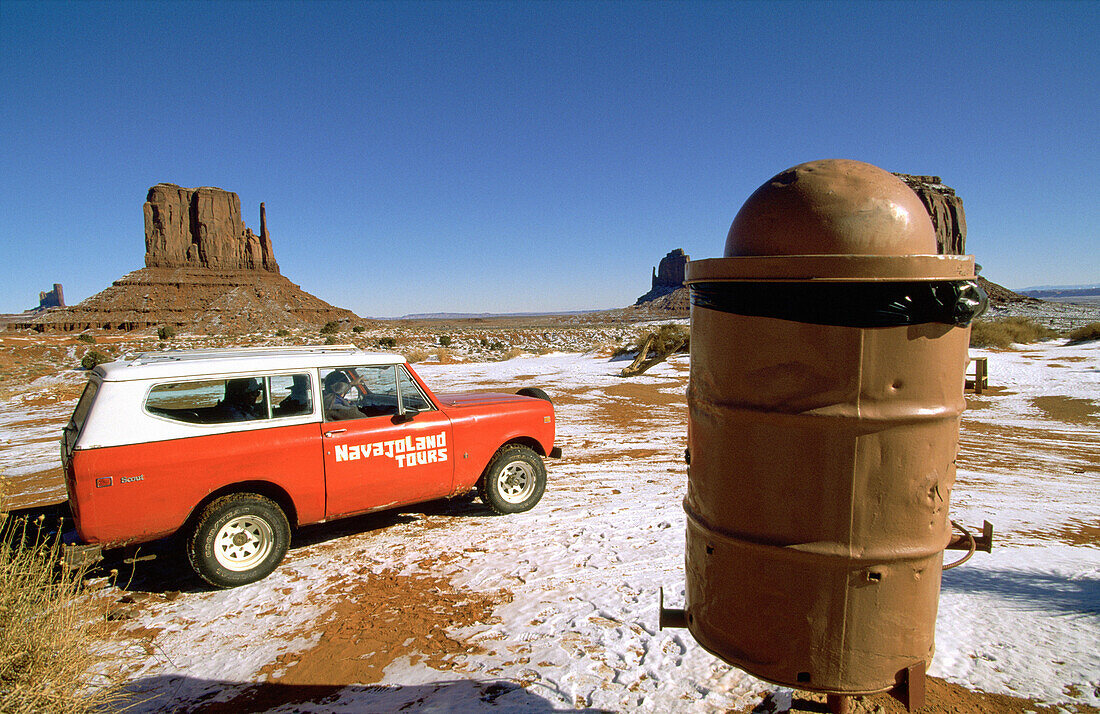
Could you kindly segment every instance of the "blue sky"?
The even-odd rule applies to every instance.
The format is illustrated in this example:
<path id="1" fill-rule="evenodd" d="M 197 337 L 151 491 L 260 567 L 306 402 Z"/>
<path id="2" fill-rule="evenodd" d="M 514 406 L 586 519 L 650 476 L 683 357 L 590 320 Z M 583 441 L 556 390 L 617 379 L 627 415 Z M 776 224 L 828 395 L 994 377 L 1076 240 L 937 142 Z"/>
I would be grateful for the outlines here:
<path id="1" fill-rule="evenodd" d="M 71 305 L 143 265 L 143 201 L 150 185 L 216 186 L 239 193 L 246 223 L 257 231 L 262 200 L 281 271 L 306 290 L 366 317 L 442 311 L 481 312 L 592 309 L 625 306 L 648 289 L 650 268 L 669 250 L 683 247 L 694 259 L 721 255 L 728 226 L 745 199 L 769 177 L 792 165 L 820 158 L 857 158 L 893 171 L 940 175 L 964 197 L 969 247 L 989 278 L 1008 287 L 1100 282 L 1100 140 L 1100 3 L 529 3 L 363 2 L 28 3 L 2 0 L 0 15 L 0 313 L 36 306 L 38 293 L 61 281 Z"/>

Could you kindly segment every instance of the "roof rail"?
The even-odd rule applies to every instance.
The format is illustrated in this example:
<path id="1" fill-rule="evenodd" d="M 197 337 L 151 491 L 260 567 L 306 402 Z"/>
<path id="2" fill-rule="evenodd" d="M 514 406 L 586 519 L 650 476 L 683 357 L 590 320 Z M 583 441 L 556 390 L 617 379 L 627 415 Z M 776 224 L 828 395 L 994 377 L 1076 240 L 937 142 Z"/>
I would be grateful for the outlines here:
<path id="1" fill-rule="evenodd" d="M 359 348 L 351 344 L 342 345 L 288 346 L 277 346 L 230 348 L 214 348 L 128 353 L 122 357 L 122 361 L 127 361 L 133 364 L 150 364 L 163 362 L 196 360 L 213 357 L 228 358 L 245 358 L 278 353 L 301 354 L 333 354 L 359 352 Z"/>

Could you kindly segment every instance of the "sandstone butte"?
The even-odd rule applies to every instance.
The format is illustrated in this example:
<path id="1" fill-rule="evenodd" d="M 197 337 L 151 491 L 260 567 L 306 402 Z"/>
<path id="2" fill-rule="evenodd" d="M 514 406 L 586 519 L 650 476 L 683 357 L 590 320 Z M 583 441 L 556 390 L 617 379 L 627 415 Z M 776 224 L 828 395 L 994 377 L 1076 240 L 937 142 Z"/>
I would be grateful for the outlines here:
<path id="1" fill-rule="evenodd" d="M 186 188 L 161 182 L 149 189 L 143 208 L 145 228 L 145 267 L 127 274 L 102 291 L 73 306 L 52 308 L 14 326 L 44 331 L 81 331 L 87 329 L 112 329 L 131 330 L 167 326 L 208 333 L 239 332 L 318 325 L 332 320 L 359 319 L 351 311 L 333 306 L 302 290 L 279 272 L 267 228 L 265 206 L 261 204 L 259 236 L 243 224 L 238 194 L 215 187 Z"/>

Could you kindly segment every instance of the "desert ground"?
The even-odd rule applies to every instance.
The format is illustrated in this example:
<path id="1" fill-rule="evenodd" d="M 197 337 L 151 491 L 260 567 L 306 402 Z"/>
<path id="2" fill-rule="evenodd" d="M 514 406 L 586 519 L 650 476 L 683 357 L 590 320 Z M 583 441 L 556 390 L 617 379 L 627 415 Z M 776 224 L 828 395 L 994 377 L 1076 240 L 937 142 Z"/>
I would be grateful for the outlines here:
<path id="1" fill-rule="evenodd" d="M 125 681 L 133 711 L 238 712 L 408 711 L 825 712 L 824 697 L 764 683 L 705 652 L 686 631 L 657 629 L 659 588 L 671 608 L 683 604 L 686 387 L 691 358 L 681 353 L 637 378 L 617 377 L 626 362 L 611 355 L 654 324 L 574 319 L 482 320 L 384 323 L 337 338 L 375 350 L 379 339 L 391 337 L 433 389 L 503 391 L 539 385 L 555 400 L 562 460 L 548 460 L 549 486 L 541 503 L 528 513 L 498 518 L 476 500 L 460 498 L 301 529 L 285 562 L 264 581 L 222 592 L 206 589 L 167 546 L 151 546 L 129 565 L 116 556 L 92 573 L 87 596 L 102 604 L 113 634 L 101 643 L 109 665 L 97 674 Z M 993 549 L 944 575 L 926 712 L 1100 712 L 1100 341 L 1072 346 L 1056 340 L 1007 350 L 971 350 L 988 358 L 991 388 L 981 396 L 968 394 L 951 516 L 970 527 L 989 519 L 997 529 Z M 56 440 L 85 381 L 79 358 L 91 347 L 113 353 L 170 347 L 323 342 L 317 334 L 181 337 L 159 343 L 154 334 L 96 334 L 94 346 L 67 335 L 0 331 L 0 475 L 6 508 L 24 508 L 65 499 Z M 901 711 L 901 705 L 885 694 L 854 701 L 856 712 Z"/>

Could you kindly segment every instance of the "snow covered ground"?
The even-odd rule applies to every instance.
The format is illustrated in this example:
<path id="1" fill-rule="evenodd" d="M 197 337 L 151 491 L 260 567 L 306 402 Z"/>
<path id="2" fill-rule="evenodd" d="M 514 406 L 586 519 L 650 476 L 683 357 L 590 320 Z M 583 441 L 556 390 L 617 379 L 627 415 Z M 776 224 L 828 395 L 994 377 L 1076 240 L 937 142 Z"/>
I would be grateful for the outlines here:
<path id="1" fill-rule="evenodd" d="M 963 566 L 944 574 L 937 630 L 937 654 L 929 673 L 979 689 L 1055 701 L 1076 701 L 1100 705 L 1100 342 L 1069 347 L 1062 340 L 1003 351 L 971 350 L 971 357 L 987 356 L 992 395 L 969 398 L 970 408 L 964 413 L 956 488 L 953 494 L 952 518 L 975 527 L 988 518 L 998 529 L 991 554 L 977 554 Z"/>
<path id="2" fill-rule="evenodd" d="M 478 711 L 542 711 L 579 708 L 599 711 L 706 712 L 751 707 L 772 687 L 703 652 L 686 630 L 657 630 L 658 589 L 664 587 L 668 607 L 683 604 L 686 389 L 688 358 L 681 355 L 630 381 L 615 376 L 625 363 L 590 354 L 554 354 L 490 363 L 417 366 L 436 391 L 544 388 L 556 401 L 562 461 L 549 461 L 550 482 L 544 500 L 530 513 L 496 518 L 475 502 L 454 501 L 306 529 L 279 570 L 259 583 L 227 591 L 207 592 L 182 571 L 140 563 L 127 592 L 112 584 L 97 594 L 114 605 L 122 638 L 110 644 L 120 670 L 144 700 L 133 711 Z M 1053 342 L 1006 351 L 972 353 L 989 357 L 991 393 L 969 399 L 951 515 L 968 526 L 990 520 L 997 528 L 994 550 L 944 574 L 933 675 L 973 688 L 1049 701 L 1100 705 L 1100 405 L 1100 342 L 1075 347 Z M 0 456 L 45 464 L 57 445 L 39 443 L 5 420 L 0 431 Z M 384 623 L 397 611 L 409 638 Z"/>

